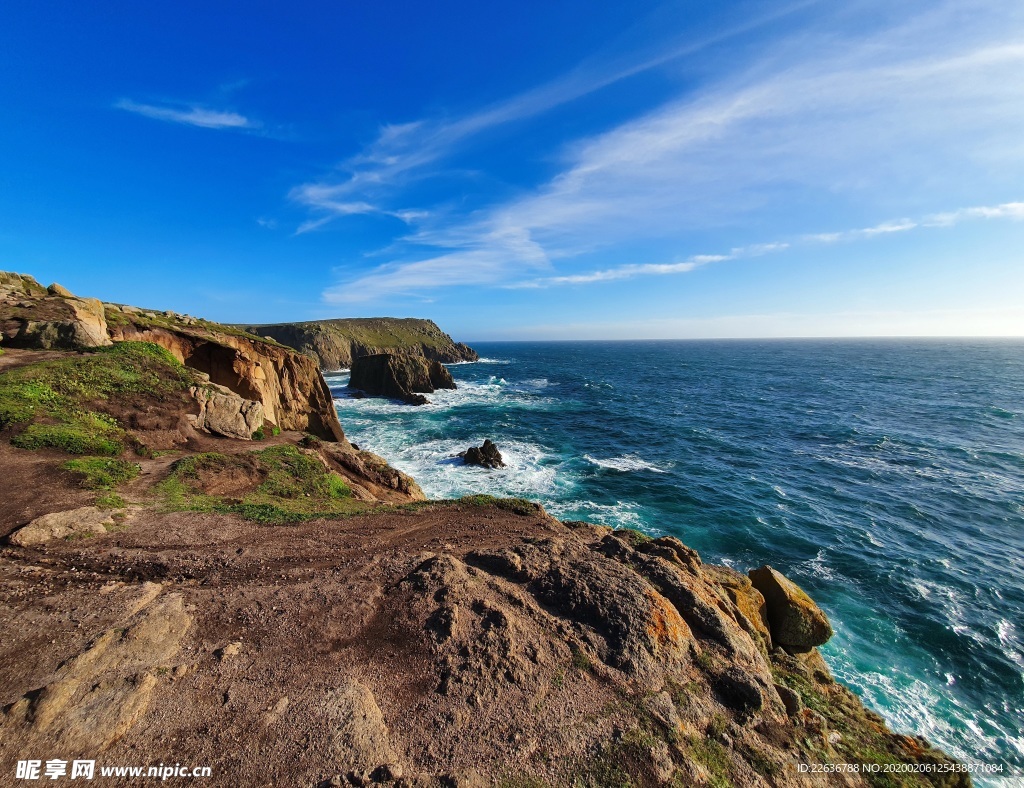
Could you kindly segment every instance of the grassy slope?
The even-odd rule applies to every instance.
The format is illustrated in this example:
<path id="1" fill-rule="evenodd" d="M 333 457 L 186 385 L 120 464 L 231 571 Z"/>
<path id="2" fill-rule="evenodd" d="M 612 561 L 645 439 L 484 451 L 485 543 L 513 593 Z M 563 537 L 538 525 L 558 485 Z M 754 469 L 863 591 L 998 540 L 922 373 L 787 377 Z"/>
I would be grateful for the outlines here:
<path id="1" fill-rule="evenodd" d="M 55 448 L 71 454 L 116 456 L 125 451 L 130 439 L 123 427 L 111 413 L 117 407 L 130 407 L 135 397 L 180 396 L 193 382 L 192 374 L 164 349 L 151 344 L 126 342 L 100 349 L 96 352 L 32 364 L 0 373 L 0 430 L 12 431 L 11 443 L 24 449 Z"/>
<path id="2" fill-rule="evenodd" d="M 418 345 L 435 348 L 449 348 L 454 342 L 431 320 L 412 318 L 348 318 L 288 324 L 276 324 L 249 326 L 248 331 L 262 335 L 280 328 L 289 328 L 312 335 L 324 333 L 337 341 L 354 342 L 365 346 L 384 349 L 408 347 Z"/>

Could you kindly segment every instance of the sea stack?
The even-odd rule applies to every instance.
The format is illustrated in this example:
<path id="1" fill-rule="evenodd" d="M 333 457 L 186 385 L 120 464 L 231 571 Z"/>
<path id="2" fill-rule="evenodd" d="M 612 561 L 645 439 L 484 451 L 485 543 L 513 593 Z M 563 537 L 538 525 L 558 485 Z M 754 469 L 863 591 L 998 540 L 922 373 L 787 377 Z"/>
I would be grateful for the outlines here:
<path id="1" fill-rule="evenodd" d="M 494 469 L 506 467 L 502 455 L 495 444 L 490 439 L 486 439 L 481 447 L 471 447 L 465 451 L 458 454 L 458 457 L 463 458 L 465 465 L 475 465 Z"/>
<path id="2" fill-rule="evenodd" d="M 375 354 L 356 358 L 352 364 L 349 388 L 373 395 L 396 398 L 411 404 L 427 404 L 427 399 L 421 395 L 440 389 L 455 389 L 456 385 L 450 373 L 440 362 L 416 356 L 401 356 L 390 354 Z"/>

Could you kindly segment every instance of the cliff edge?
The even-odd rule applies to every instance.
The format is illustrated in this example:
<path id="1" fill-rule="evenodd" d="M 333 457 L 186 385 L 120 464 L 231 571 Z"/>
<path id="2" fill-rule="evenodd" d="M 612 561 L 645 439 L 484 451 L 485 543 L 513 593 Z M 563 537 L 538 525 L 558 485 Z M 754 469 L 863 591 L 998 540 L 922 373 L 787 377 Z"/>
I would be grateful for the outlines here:
<path id="1" fill-rule="evenodd" d="M 350 367 L 356 357 L 383 354 L 420 356 L 443 363 L 478 360 L 478 354 L 466 344 L 456 342 L 431 320 L 408 318 L 349 318 L 307 322 L 246 326 L 245 330 L 253 334 L 268 337 L 315 358 L 322 369 L 331 371 Z"/>
<path id="2" fill-rule="evenodd" d="M 473 496 L 453 501 L 426 501 L 414 481 L 328 426 L 315 362 L 275 343 L 187 316 L 106 304 L 101 314 L 61 288 L 6 274 L 0 278 L 0 479 L 0 632 L 0 769 L 39 757 L 95 760 L 97 767 L 178 763 L 211 769 L 205 785 L 358 786 L 709 786 L 969 786 L 961 766 L 920 738 L 896 734 L 833 677 L 817 648 L 833 634 L 826 615 L 801 589 L 768 565 L 743 573 L 706 563 L 680 540 L 579 522 L 561 522 L 530 501 Z M 109 342 L 91 345 L 101 324 Z"/>

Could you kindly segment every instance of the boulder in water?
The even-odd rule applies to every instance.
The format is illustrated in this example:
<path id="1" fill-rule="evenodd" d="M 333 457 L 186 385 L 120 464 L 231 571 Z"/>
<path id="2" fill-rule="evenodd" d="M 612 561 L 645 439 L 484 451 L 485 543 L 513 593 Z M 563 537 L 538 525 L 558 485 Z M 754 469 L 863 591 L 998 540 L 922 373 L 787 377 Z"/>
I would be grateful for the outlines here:
<path id="1" fill-rule="evenodd" d="M 457 456 L 463 459 L 466 465 L 476 465 L 491 468 L 501 468 L 505 466 L 502 456 L 496 445 L 490 439 L 486 439 L 481 447 L 471 447 Z"/>

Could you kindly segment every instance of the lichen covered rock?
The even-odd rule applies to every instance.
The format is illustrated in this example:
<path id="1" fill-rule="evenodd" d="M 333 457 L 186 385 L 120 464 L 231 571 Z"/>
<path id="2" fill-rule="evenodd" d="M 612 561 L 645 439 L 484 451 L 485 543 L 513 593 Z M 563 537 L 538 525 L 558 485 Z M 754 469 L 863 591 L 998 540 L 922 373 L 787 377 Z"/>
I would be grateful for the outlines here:
<path id="1" fill-rule="evenodd" d="M 831 638 L 833 631 L 827 616 L 802 589 L 772 567 L 765 565 L 748 573 L 753 586 L 762 594 L 765 600 L 768 622 L 773 642 L 794 651 L 805 651 L 825 643 Z"/>

